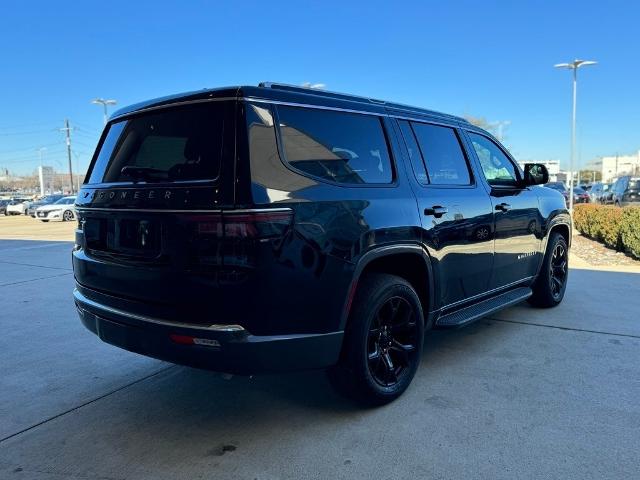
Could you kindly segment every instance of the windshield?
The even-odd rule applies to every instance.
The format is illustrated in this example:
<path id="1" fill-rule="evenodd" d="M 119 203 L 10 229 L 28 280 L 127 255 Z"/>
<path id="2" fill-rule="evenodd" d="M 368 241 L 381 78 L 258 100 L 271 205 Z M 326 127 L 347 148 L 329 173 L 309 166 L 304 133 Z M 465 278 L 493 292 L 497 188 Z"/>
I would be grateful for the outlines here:
<path id="1" fill-rule="evenodd" d="M 75 197 L 70 197 L 72 198 L 62 198 L 55 202 L 53 203 L 56 205 L 66 205 L 74 203 L 75 199 Z"/>
<path id="2" fill-rule="evenodd" d="M 169 108 L 123 120 L 110 124 L 88 177 L 88 184 L 138 181 L 155 182 L 183 180 L 212 180 L 218 177 L 222 155 L 223 139 L 226 115 L 230 105 L 226 102 L 214 102 Z"/>
<path id="3" fill-rule="evenodd" d="M 636 190 L 640 189 L 640 179 L 631 179 L 628 187 L 630 189 Z"/>

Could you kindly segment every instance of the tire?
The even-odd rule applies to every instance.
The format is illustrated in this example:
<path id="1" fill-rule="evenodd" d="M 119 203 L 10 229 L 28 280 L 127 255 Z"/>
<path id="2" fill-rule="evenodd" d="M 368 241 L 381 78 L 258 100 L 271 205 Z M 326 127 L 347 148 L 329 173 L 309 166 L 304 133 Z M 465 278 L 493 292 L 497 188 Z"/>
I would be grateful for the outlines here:
<path id="1" fill-rule="evenodd" d="M 549 308 L 557 306 L 562 302 L 566 289 L 569 271 L 568 266 L 568 249 L 567 242 L 563 236 L 557 232 L 552 232 L 547 247 L 542 267 L 538 276 L 532 287 L 533 294 L 528 300 L 531 305 L 541 308 Z"/>
<path id="2" fill-rule="evenodd" d="M 367 406 L 378 406 L 389 403 L 397 398 L 407 389 L 413 378 L 420 362 L 424 339 L 424 320 L 420 299 L 411 285 L 400 277 L 384 274 L 370 274 L 362 279 L 356 294 L 345 333 L 342 352 L 339 364 L 328 370 L 329 379 L 334 388 L 347 397 Z"/>
<path id="3" fill-rule="evenodd" d="M 47 219 L 42 219 L 41 221 L 45 223 L 50 221 Z"/>
<path id="4" fill-rule="evenodd" d="M 74 217 L 73 212 L 69 210 L 67 210 L 63 212 L 62 221 L 72 221 Z"/>

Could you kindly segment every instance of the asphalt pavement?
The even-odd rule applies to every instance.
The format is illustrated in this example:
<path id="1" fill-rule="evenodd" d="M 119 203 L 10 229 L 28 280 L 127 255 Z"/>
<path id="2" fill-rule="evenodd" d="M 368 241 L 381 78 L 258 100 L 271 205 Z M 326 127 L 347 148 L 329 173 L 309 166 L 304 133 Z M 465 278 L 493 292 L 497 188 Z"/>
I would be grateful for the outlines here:
<path id="1" fill-rule="evenodd" d="M 640 273 L 572 268 L 565 302 L 554 310 L 536 310 L 524 305 L 510 309 L 461 330 L 433 332 L 427 339 L 421 366 L 409 390 L 398 401 L 379 409 L 360 409 L 332 392 L 322 372 L 225 379 L 219 374 L 166 364 L 105 345 L 80 325 L 72 300 L 73 276 L 70 267 L 71 243 L 42 240 L 0 240 L 0 479 L 323 479 L 356 478 L 517 479 L 521 478 L 640 479 Z"/>

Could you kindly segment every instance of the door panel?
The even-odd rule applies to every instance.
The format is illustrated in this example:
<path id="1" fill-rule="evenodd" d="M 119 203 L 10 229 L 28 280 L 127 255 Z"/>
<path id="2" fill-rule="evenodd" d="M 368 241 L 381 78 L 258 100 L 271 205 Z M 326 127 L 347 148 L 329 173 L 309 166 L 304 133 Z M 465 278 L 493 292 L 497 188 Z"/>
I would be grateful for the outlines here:
<path id="1" fill-rule="evenodd" d="M 407 149 L 406 154 L 414 174 L 410 175 L 421 215 L 423 229 L 422 234 L 423 242 L 432 259 L 435 280 L 436 307 L 446 307 L 487 291 L 493 265 L 493 214 L 492 205 L 486 191 L 475 180 L 459 141 L 459 134 L 455 129 L 441 126 L 423 127 L 431 124 L 415 123 L 413 127 L 408 121 L 399 121 L 400 136 L 404 139 Z"/>
<path id="2" fill-rule="evenodd" d="M 542 220 L 539 210 L 538 199 L 534 189 L 522 187 L 520 170 L 515 163 L 498 144 L 488 137 L 474 132 L 466 132 L 471 148 L 490 193 L 495 222 L 494 248 L 495 254 L 492 277 L 488 286 L 492 289 L 502 287 L 535 275 L 542 255 L 540 251 L 542 234 L 541 230 Z"/>
<path id="3" fill-rule="evenodd" d="M 538 198 L 534 191 L 529 189 L 520 189 L 503 191 L 494 189 L 491 194 L 491 199 L 495 213 L 495 255 L 493 273 L 490 284 L 490 288 L 498 288 L 534 275 L 541 260 L 541 219 L 538 208 Z M 506 211 L 500 206 L 509 205 Z"/>

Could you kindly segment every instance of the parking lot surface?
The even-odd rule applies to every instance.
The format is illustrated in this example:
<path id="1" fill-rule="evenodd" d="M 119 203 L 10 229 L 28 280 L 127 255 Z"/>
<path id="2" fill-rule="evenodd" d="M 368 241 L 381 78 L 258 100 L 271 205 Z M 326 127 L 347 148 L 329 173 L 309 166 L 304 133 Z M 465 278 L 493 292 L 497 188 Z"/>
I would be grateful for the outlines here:
<path id="1" fill-rule="evenodd" d="M 140 356 L 103 344 L 80 325 L 72 300 L 73 276 L 70 266 L 71 241 L 55 241 L 26 227 L 21 237 L 11 234 L 4 219 L 0 219 L 0 420 L 0 479 L 188 479 L 467 478 L 512 479 L 517 478 L 640 479 L 640 274 L 635 271 L 600 271 L 575 261 L 564 303 L 554 310 L 535 310 L 523 304 L 458 331 L 435 331 L 427 337 L 422 364 L 411 387 L 399 400 L 383 408 L 362 410 L 333 393 L 321 372 L 225 379 L 219 374 L 175 366 Z M 72 238 L 73 227 L 58 223 L 67 229 L 58 238 Z"/>

